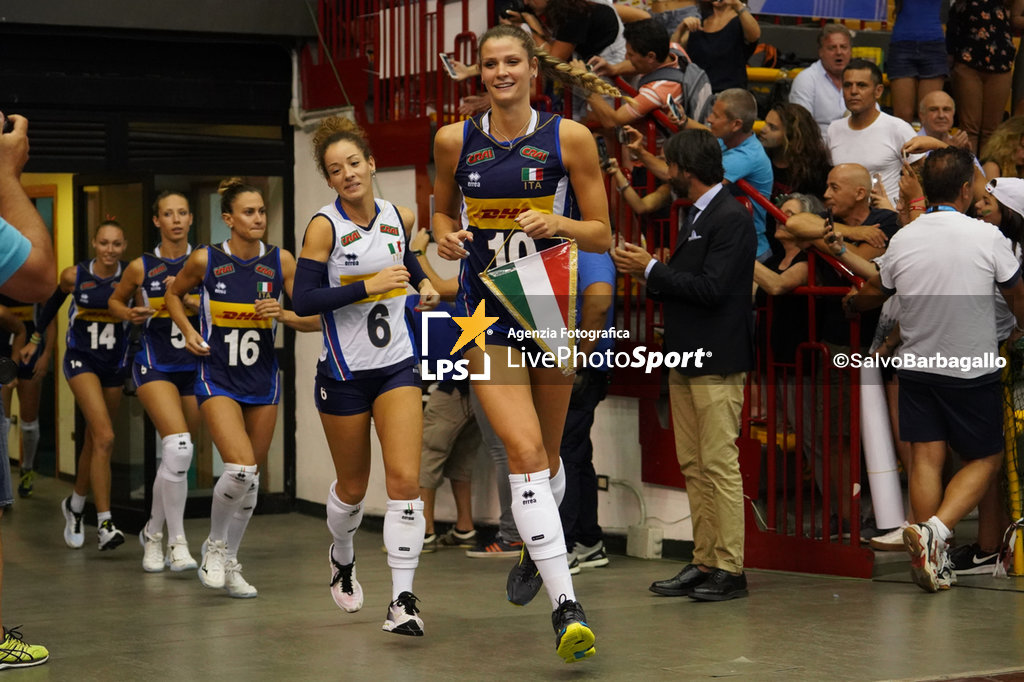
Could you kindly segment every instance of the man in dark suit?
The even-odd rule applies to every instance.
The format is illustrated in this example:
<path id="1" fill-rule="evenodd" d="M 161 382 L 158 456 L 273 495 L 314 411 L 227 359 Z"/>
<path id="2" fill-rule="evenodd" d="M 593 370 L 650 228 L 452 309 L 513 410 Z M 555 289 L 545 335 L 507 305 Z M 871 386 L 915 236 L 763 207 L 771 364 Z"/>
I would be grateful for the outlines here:
<path id="1" fill-rule="evenodd" d="M 666 264 L 654 259 L 641 246 L 625 243 L 612 252 L 618 270 L 644 281 L 651 297 L 664 303 L 665 335 L 664 352 L 691 353 L 692 361 L 670 370 L 669 387 L 677 456 L 687 484 L 695 544 L 693 562 L 672 578 L 653 583 L 649 589 L 659 594 L 719 601 L 748 595 L 743 566 L 744 522 L 742 487 L 736 442 L 742 405 L 745 373 L 754 367 L 751 297 L 756 241 L 750 213 L 723 188 L 722 154 L 717 139 L 705 130 L 684 130 L 668 140 L 664 149 L 675 191 L 694 203 L 679 232 L 678 245 Z"/>

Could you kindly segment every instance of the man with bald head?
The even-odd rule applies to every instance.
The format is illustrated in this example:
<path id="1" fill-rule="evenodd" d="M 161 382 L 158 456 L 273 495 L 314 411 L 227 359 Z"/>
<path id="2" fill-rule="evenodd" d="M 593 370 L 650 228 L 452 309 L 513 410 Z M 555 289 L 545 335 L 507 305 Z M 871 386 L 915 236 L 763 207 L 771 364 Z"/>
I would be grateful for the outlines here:
<path id="1" fill-rule="evenodd" d="M 900 228 L 896 212 L 884 209 L 873 209 L 870 204 L 871 178 L 866 168 L 854 162 L 836 165 L 828 175 L 826 191 L 824 197 L 826 208 L 831 209 L 835 222 L 835 230 L 843 236 L 848 248 L 867 260 L 874 258 L 883 253 L 888 240 Z M 808 213 L 799 213 L 787 220 L 786 228 L 799 240 L 811 241 L 823 251 L 827 251 L 823 239 L 826 221 L 825 216 Z"/>
<path id="2" fill-rule="evenodd" d="M 951 134 L 955 111 L 955 103 L 952 97 L 943 91 L 939 90 L 927 94 L 920 99 L 918 114 L 922 127 L 918 134 L 922 136 L 929 136 L 955 147 L 970 150 L 970 144 L 966 131 L 961 130 L 955 135 Z"/>
<path id="3" fill-rule="evenodd" d="M 836 232 L 842 235 L 847 249 L 869 261 L 884 253 L 889 239 L 895 235 L 900 226 L 897 214 L 892 210 L 872 208 L 870 202 L 871 178 L 866 167 L 853 163 L 836 165 L 828 175 L 824 205 L 833 212 Z M 837 514 L 836 533 L 848 526 L 846 501 L 851 485 L 848 479 L 849 463 L 849 421 L 840 414 L 840 405 L 849 406 L 851 397 L 849 383 L 838 385 L 835 379 L 827 389 L 831 399 L 829 414 L 825 414 L 823 400 L 813 401 L 814 409 L 805 416 L 805 432 L 810 430 L 807 425 L 812 418 L 818 426 L 817 434 L 822 434 L 825 419 L 829 419 L 831 474 L 833 495 L 832 510 Z M 864 354 L 869 349 L 880 315 L 879 309 L 861 315 L 859 339 L 851 339 L 850 322 L 838 298 L 822 297 L 817 301 L 817 317 L 820 338 L 828 346 L 830 358 L 840 354 L 848 355 L 856 341 Z M 786 222 L 786 229 L 800 240 L 811 241 L 818 250 L 828 251 L 823 239 L 826 229 L 826 214 L 799 213 L 793 216 Z M 816 260 L 815 285 L 849 287 L 850 283 L 821 258 Z M 809 442 L 805 435 L 805 450 L 813 452 L 816 460 L 822 458 L 820 442 Z M 816 480 L 823 490 L 826 484 L 821 480 L 820 465 L 816 465 Z"/>

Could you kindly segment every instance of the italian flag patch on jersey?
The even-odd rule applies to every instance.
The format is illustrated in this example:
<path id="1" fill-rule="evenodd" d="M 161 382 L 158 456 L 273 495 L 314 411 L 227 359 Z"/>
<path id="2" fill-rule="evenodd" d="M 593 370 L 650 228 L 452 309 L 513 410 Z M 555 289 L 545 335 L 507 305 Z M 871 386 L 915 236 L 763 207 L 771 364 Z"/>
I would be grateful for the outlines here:
<path id="1" fill-rule="evenodd" d="M 543 181 L 543 169 L 533 168 L 522 168 L 522 181 Z"/>

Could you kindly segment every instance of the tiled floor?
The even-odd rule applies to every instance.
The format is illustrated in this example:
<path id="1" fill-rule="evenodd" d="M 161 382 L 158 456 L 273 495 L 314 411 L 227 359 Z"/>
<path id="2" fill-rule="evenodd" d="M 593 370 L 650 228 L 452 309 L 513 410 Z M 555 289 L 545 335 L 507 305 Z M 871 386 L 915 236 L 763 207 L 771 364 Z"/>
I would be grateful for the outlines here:
<path id="1" fill-rule="evenodd" d="M 543 594 L 526 608 L 513 607 L 503 598 L 508 559 L 473 559 L 454 549 L 423 556 L 415 585 L 427 631 L 424 638 L 408 638 L 381 632 L 391 585 L 379 533 L 361 532 L 357 539 L 359 576 L 367 596 L 364 610 L 350 615 L 339 610 L 328 595 L 328 535 L 324 520 L 297 514 L 255 517 L 240 555 L 247 579 L 261 591 L 257 600 L 236 600 L 202 587 L 194 574 L 145 574 L 141 569 L 141 549 L 134 537 L 114 552 L 97 552 L 94 528 L 89 527 L 85 549 L 65 549 L 58 500 L 70 490 L 66 484 L 42 478 L 32 499 L 20 501 L 3 519 L 5 625 L 21 624 L 27 641 L 48 645 L 53 657 L 44 667 L 4 674 L 22 680 L 357 680 L 601 679 L 606 680 L 707 680 L 724 677 L 752 680 L 1017 679 L 1006 674 L 1024 669 L 1024 595 L 1018 591 L 1021 581 L 976 577 L 945 593 L 929 595 L 908 582 L 906 558 L 896 553 L 879 559 L 876 581 L 749 571 L 750 598 L 720 604 L 654 596 L 646 586 L 679 570 L 682 564 L 614 556 L 608 568 L 585 570 L 574 583 L 597 636 L 598 656 L 570 666 L 555 656 L 549 606 Z M 203 520 L 186 522 L 195 555 L 208 529 Z"/>

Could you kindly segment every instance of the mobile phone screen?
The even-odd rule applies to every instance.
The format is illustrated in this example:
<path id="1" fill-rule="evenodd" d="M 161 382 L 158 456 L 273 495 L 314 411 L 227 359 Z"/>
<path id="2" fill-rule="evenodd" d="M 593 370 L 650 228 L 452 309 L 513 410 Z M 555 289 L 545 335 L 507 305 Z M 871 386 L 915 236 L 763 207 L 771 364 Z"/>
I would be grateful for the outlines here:
<path id="1" fill-rule="evenodd" d="M 609 157 L 605 141 L 603 137 L 597 136 L 597 146 L 601 167 L 603 168 L 607 166 L 609 162 Z"/>
<path id="2" fill-rule="evenodd" d="M 450 77 L 454 79 L 458 77 L 453 63 L 449 56 L 445 53 L 439 53 L 439 57 L 443 64 Z"/>
<path id="3" fill-rule="evenodd" d="M 671 113 L 677 118 L 681 119 L 683 118 L 683 114 L 675 100 L 670 98 L 668 101 L 668 107 Z"/>

